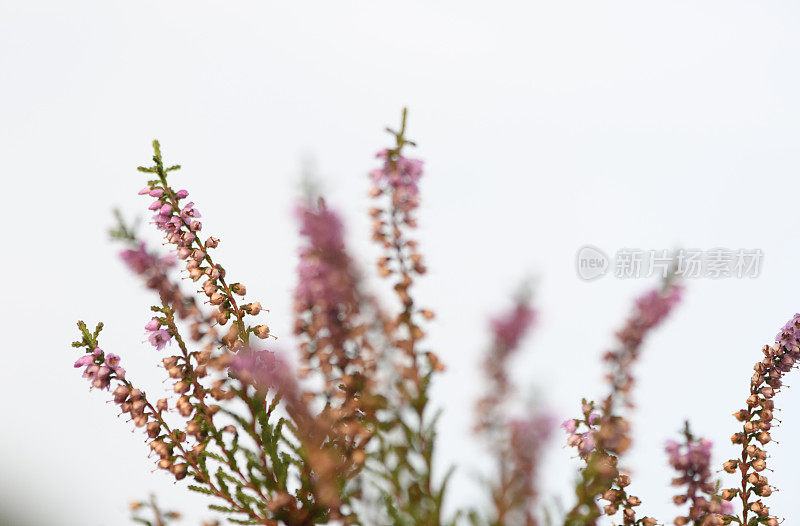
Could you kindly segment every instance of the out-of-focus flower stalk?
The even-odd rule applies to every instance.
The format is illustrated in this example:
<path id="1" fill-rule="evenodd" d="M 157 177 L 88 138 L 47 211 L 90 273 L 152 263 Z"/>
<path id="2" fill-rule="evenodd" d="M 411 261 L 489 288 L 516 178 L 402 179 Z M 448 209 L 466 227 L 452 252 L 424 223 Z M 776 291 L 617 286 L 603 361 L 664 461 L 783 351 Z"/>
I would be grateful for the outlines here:
<path id="1" fill-rule="evenodd" d="M 594 525 L 603 514 L 614 516 L 622 509 L 623 525 L 633 525 L 654 526 L 658 522 L 650 517 L 636 518 L 635 508 L 642 503 L 637 496 L 628 495 L 629 476 L 621 473 L 618 466 L 619 458 L 631 447 L 630 425 L 626 418 L 617 412 L 619 404 L 629 408 L 633 406 L 630 395 L 634 383 L 633 366 L 638 359 L 643 340 L 650 331 L 663 321 L 680 300 L 682 289 L 671 273 L 661 287 L 648 292 L 636 300 L 632 314 L 623 327 L 616 335 L 617 347 L 606 353 L 604 358 L 609 370 L 606 378 L 609 384 L 609 393 L 598 406 L 593 402 L 583 401 L 583 418 L 568 421 L 563 425 L 570 435 L 567 441 L 568 445 L 576 447 L 580 456 L 585 462 L 576 489 L 577 502 L 567 515 L 567 526 Z M 609 502 L 601 511 L 597 502 L 598 497 Z"/>

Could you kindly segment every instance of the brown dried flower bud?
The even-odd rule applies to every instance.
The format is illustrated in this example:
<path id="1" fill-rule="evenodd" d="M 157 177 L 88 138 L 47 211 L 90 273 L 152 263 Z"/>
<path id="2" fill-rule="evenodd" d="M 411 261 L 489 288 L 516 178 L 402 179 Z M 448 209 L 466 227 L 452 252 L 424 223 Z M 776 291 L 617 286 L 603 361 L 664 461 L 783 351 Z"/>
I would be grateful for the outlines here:
<path id="1" fill-rule="evenodd" d="M 230 286 L 230 288 L 234 293 L 238 295 L 243 296 L 246 294 L 246 288 L 243 284 L 239 283 L 235 283 Z"/>
<path id="2" fill-rule="evenodd" d="M 180 464 L 176 464 L 171 467 L 170 470 L 178 481 L 182 479 L 186 476 L 187 469 L 187 465 L 184 463 Z"/>
<path id="3" fill-rule="evenodd" d="M 114 390 L 113 395 L 115 403 L 120 404 L 125 402 L 130 392 L 129 388 L 123 385 L 120 385 Z"/>
<path id="4" fill-rule="evenodd" d="M 738 495 L 738 490 L 736 489 L 723 489 L 721 493 L 721 496 L 723 500 L 730 501 L 737 495 Z"/>
<path id="5" fill-rule="evenodd" d="M 214 292 L 210 297 L 210 300 L 209 300 L 212 305 L 218 305 L 222 304 L 225 300 L 226 299 L 224 295 L 218 292 Z"/>
<path id="6" fill-rule="evenodd" d="M 147 424 L 147 433 L 150 438 L 154 438 L 158 436 L 160 431 L 160 423 L 156 421 L 152 421 Z"/>
<path id="7" fill-rule="evenodd" d="M 260 302 L 254 302 L 247 304 L 242 307 L 248 314 L 255 316 L 259 314 L 262 308 Z"/>

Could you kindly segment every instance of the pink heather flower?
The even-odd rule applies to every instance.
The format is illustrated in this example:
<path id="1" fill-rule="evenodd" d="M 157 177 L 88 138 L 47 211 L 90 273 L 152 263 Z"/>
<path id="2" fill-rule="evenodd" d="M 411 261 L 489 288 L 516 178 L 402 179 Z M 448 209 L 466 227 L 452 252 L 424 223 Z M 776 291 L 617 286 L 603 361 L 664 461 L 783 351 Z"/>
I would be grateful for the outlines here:
<path id="1" fill-rule="evenodd" d="M 159 351 L 163 349 L 170 341 L 171 336 L 168 331 L 161 329 L 157 330 L 151 331 L 148 337 L 148 341 Z"/>
<path id="2" fill-rule="evenodd" d="M 156 318 L 152 318 L 145 326 L 146 331 L 154 331 L 159 329 L 161 324 L 160 325 L 160 321 Z"/>
<path id="3" fill-rule="evenodd" d="M 519 303 L 511 310 L 491 321 L 491 327 L 497 342 L 503 347 L 510 350 L 516 348 L 524 335 L 531 327 L 535 320 L 535 312 L 529 306 Z"/>
<path id="4" fill-rule="evenodd" d="M 86 354 L 78 359 L 74 364 L 74 368 L 77 368 L 87 366 L 93 363 L 94 363 L 94 357 L 90 354 Z"/>
<path id="5" fill-rule="evenodd" d="M 576 432 L 577 428 L 578 422 L 574 419 L 568 419 L 561 424 L 561 426 L 567 433 L 572 434 Z"/>
<path id="6" fill-rule="evenodd" d="M 596 443 L 592 431 L 583 435 L 582 439 L 579 443 L 578 450 L 581 455 L 586 455 L 595 449 Z"/>
<path id="7" fill-rule="evenodd" d="M 163 203 L 159 200 L 155 201 L 149 205 L 148 209 L 152 211 L 156 211 L 160 209 L 163 205 Z"/>
<path id="8" fill-rule="evenodd" d="M 151 187 L 149 186 L 145 186 L 147 187 L 143 187 L 138 193 L 138 195 L 147 195 L 151 191 Z"/>
<path id="9" fill-rule="evenodd" d="M 317 307 L 328 313 L 332 322 L 339 318 L 339 309 L 351 302 L 354 291 L 354 283 L 348 256 L 345 251 L 342 221 L 338 215 L 321 204 L 319 207 L 299 206 L 296 213 L 301 223 L 300 233 L 308 239 L 307 243 L 300 251 L 300 260 L 297 267 L 298 283 L 295 293 L 295 300 L 302 309 Z M 333 322 L 330 327 L 337 325 Z"/>
<path id="10" fill-rule="evenodd" d="M 536 461 L 537 453 L 547 439 L 551 436 L 554 425 L 554 418 L 548 414 L 536 414 L 524 419 L 518 418 L 509 421 L 510 437 L 510 442 L 512 449 L 512 454 L 524 472 L 530 472 L 533 468 Z"/>
<path id="11" fill-rule="evenodd" d="M 660 290 L 652 290 L 640 297 L 636 301 L 639 317 L 644 329 L 648 329 L 653 327 L 660 323 L 669 313 L 676 304 L 680 301 L 683 290 L 681 286 L 676 285 L 669 288 L 666 294 Z"/>
<path id="12" fill-rule="evenodd" d="M 176 196 L 177 199 L 181 199 L 186 198 L 189 194 L 187 190 L 183 189 L 178 191 L 177 191 L 175 196 Z"/>
<path id="13" fill-rule="evenodd" d="M 234 358 L 230 368 L 233 373 L 244 383 L 252 385 L 258 390 L 265 391 L 272 389 L 287 399 L 287 403 L 292 403 L 299 398 L 299 390 L 294 380 L 295 376 L 289 365 L 279 353 L 265 350 L 255 351 L 248 349 L 239 352 Z"/>
<path id="14" fill-rule="evenodd" d="M 180 217 L 184 219 L 191 218 L 198 218 L 202 217 L 199 211 L 194 208 L 194 203 L 189 201 L 183 208 L 180 213 Z"/>
<path id="15" fill-rule="evenodd" d="M 783 345 L 786 349 L 791 350 L 796 346 L 800 346 L 800 328 L 797 327 L 800 325 L 800 313 L 796 313 L 792 319 L 788 321 L 777 335 L 775 339 L 777 343 Z"/>
<path id="16" fill-rule="evenodd" d="M 416 159 L 409 159 L 399 155 L 391 156 L 388 150 L 382 150 L 376 156 L 385 160 L 382 167 L 371 171 L 369 175 L 379 193 L 382 185 L 386 185 L 392 188 L 394 204 L 405 213 L 409 213 L 419 205 L 419 192 L 418 183 L 422 173 L 423 161 Z"/>
<path id="17" fill-rule="evenodd" d="M 315 248 L 325 252 L 339 251 L 344 249 L 343 226 L 341 219 L 335 212 L 325 207 L 314 209 L 303 206 L 297 207 L 296 214 L 301 222 L 300 234 L 308 237 L 310 244 Z"/>
<path id="18" fill-rule="evenodd" d="M 115 354 L 111 353 L 106 356 L 105 363 L 110 366 L 114 367 L 118 365 L 120 361 L 120 357 Z"/>
<path id="19" fill-rule="evenodd" d="M 164 193 L 163 189 L 157 188 L 150 191 L 149 194 L 152 197 L 160 198 Z"/>
<path id="20" fill-rule="evenodd" d="M 80 367 L 85 366 L 83 377 L 89 379 L 92 388 L 107 389 L 112 378 L 124 379 L 125 375 L 125 370 L 118 365 L 120 360 L 119 356 L 110 353 L 107 357 L 103 355 L 103 351 L 99 349 L 95 349 L 91 354 L 84 355 L 75 362 L 74 367 Z"/>
<path id="21" fill-rule="evenodd" d="M 141 275 L 151 270 L 155 270 L 159 272 L 163 272 L 168 268 L 174 266 L 174 260 L 170 256 L 157 258 L 148 252 L 144 243 L 140 243 L 137 249 L 127 249 L 120 252 L 120 257 L 127 266 L 134 272 Z"/>
<path id="22" fill-rule="evenodd" d="M 687 518 L 705 524 L 705 522 L 697 520 L 710 515 L 721 514 L 729 514 L 733 512 L 731 503 L 723 500 L 717 495 L 718 487 L 716 482 L 712 477 L 711 464 L 712 442 L 706 439 L 694 439 L 689 433 L 687 424 L 686 438 L 682 444 L 671 439 L 665 443 L 665 448 L 669 463 L 677 472 L 678 476 L 672 480 L 672 485 L 683 488 L 679 498 L 689 502 L 690 508 Z"/>
<path id="23" fill-rule="evenodd" d="M 418 194 L 418 182 L 423 172 L 423 161 L 418 159 L 409 159 L 402 156 L 403 155 L 396 156 L 394 165 L 390 162 L 389 155 L 389 151 L 384 149 L 376 154 L 377 158 L 385 159 L 384 165 L 381 169 L 376 169 L 370 172 L 370 176 L 375 183 L 386 182 L 396 190 L 400 189 L 405 190 L 414 195 Z"/>

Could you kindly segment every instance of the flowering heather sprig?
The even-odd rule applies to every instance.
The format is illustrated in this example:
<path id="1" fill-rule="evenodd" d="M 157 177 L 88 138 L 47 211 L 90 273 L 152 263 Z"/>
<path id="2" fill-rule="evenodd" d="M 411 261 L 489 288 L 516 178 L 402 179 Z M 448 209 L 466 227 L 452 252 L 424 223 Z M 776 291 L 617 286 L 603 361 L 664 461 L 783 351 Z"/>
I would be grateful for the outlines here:
<path id="1" fill-rule="evenodd" d="M 159 351 L 163 349 L 167 344 L 171 342 L 171 336 L 169 332 L 161 328 L 161 324 L 158 318 L 152 318 L 145 326 L 147 341 Z"/>
<path id="2" fill-rule="evenodd" d="M 300 233 L 305 241 L 299 252 L 298 283 L 295 293 L 295 334 L 302 340 L 299 346 L 302 376 L 314 375 L 321 378 L 323 387 L 319 397 L 324 405 L 321 413 L 316 418 L 327 426 L 327 439 L 330 446 L 338 450 L 338 458 L 348 461 L 350 469 L 341 469 L 339 475 L 350 478 L 358 473 L 366 458 L 365 448 L 374 433 L 377 422 L 376 411 L 384 405 L 376 390 L 376 361 L 374 347 L 370 340 L 370 327 L 374 325 L 375 302 L 363 292 L 360 276 L 345 248 L 342 222 L 338 214 L 328 208 L 321 198 L 315 205 L 310 199 L 298 207 L 297 214 L 301 224 Z M 316 393 L 306 392 L 305 399 L 318 398 Z"/>
<path id="3" fill-rule="evenodd" d="M 235 351 L 248 343 L 250 333 L 262 339 L 269 337 L 269 328 L 265 325 L 251 326 L 244 321 L 247 315 L 256 316 L 261 310 L 261 305 L 252 303 L 239 306 L 235 296 L 246 296 L 246 287 L 240 283 L 227 284 L 225 268 L 214 262 L 209 252 L 218 246 L 220 240 L 212 236 L 201 242 L 198 233 L 202 230 L 201 215 L 192 202 L 180 203 L 189 196 L 186 190 L 174 190 L 167 182 L 167 173 L 180 169 L 179 165 L 164 167 L 158 141 L 154 141 L 154 166 L 137 168 L 142 172 L 157 175 L 138 193 L 156 198 L 149 208 L 154 212 L 153 222 L 158 229 L 163 231 L 167 243 L 174 245 L 179 259 L 184 261 L 186 270 L 190 279 L 195 282 L 206 277 L 202 290 L 208 298 L 208 302 L 215 307 L 214 318 L 219 325 L 224 326 L 233 317 L 234 322 L 226 334 L 221 337 L 221 342 L 231 350 Z"/>
<path id="4" fill-rule="evenodd" d="M 208 338 L 208 349 L 212 348 L 217 342 L 218 337 L 215 320 L 200 308 L 193 296 L 184 294 L 180 286 L 171 279 L 169 275 L 171 270 L 177 265 L 174 255 L 159 256 L 149 250 L 144 242 L 140 241 L 132 231 L 126 227 L 118 213 L 118 227 L 112 232 L 112 236 L 127 243 L 131 247 L 120 251 L 120 257 L 132 272 L 140 277 L 148 288 L 154 291 L 158 294 L 161 301 L 167 303 L 180 319 L 188 321 L 191 338 L 195 342 L 200 342 Z"/>
<path id="5" fill-rule="evenodd" d="M 595 406 L 594 402 L 582 399 L 582 419 L 569 419 L 563 422 L 561 426 L 569 435 L 566 442 L 567 446 L 576 448 L 580 457 L 585 460 L 591 452 L 595 450 L 596 444 L 594 436 L 597 431 L 597 426 L 600 416 L 595 410 Z"/>
<path id="6" fill-rule="evenodd" d="M 536 481 L 542 461 L 545 446 L 552 434 L 554 426 L 554 417 L 548 413 L 540 412 L 534 412 L 525 418 L 515 418 L 509 421 L 510 436 L 509 441 L 510 472 L 506 478 L 508 484 L 504 491 L 508 500 L 506 506 L 509 512 L 509 518 L 513 518 L 515 514 L 520 518 L 519 523 L 528 526 L 536 526 L 538 522 L 533 513 L 539 494 Z"/>
<path id="7" fill-rule="evenodd" d="M 391 403 L 389 415 L 380 425 L 382 431 L 378 451 L 374 454 L 375 469 L 387 484 L 383 489 L 383 499 L 387 506 L 389 518 L 397 524 L 439 524 L 442 520 L 442 503 L 451 471 L 436 485 L 433 480 L 433 464 L 436 417 L 428 416 L 428 389 L 434 374 L 445 369 L 434 352 L 419 350 L 420 342 L 424 339 L 423 322 L 434 317 L 432 310 L 417 307 L 410 291 L 416 277 L 427 272 L 416 241 L 410 238 L 410 232 L 418 225 L 413 214 L 419 203 L 418 182 L 422 175 L 422 162 L 406 158 L 403 154 L 404 147 L 415 144 L 405 137 L 407 112 L 404 108 L 400 130 L 386 129 L 396 140 L 395 147 L 378 152 L 377 157 L 383 161 L 382 166 L 369 173 L 372 184 L 370 194 L 377 204 L 369 210 L 373 225 L 373 240 L 383 248 L 384 254 L 378 261 L 378 269 L 381 276 L 394 282 L 393 288 L 401 305 L 401 311 L 394 317 L 387 317 L 383 329 L 386 350 L 382 356 L 391 362 L 390 369 L 396 370 L 393 389 L 397 396 L 387 396 Z"/>
<path id="8" fill-rule="evenodd" d="M 509 418 L 506 406 L 510 395 L 514 390 L 508 378 L 509 359 L 519 348 L 519 344 L 534 324 L 535 312 L 530 304 L 530 291 L 525 288 L 517 297 L 513 307 L 491 320 L 492 343 L 483 361 L 483 368 L 487 377 L 487 389 L 476 405 L 476 417 L 475 430 L 488 447 L 495 461 L 495 472 L 490 480 L 492 510 L 486 519 L 488 524 L 524 524 L 528 526 L 535 526 L 537 522 L 533 511 L 538 492 L 535 483 L 543 447 L 552 430 L 552 417 L 538 410 L 534 410 L 524 417 Z"/>
<path id="9" fill-rule="evenodd" d="M 594 524 L 603 513 L 612 516 L 622 510 L 623 524 L 628 525 L 640 524 L 650 526 L 657 524 L 655 519 L 648 517 L 637 519 L 634 508 L 642 503 L 638 497 L 628 495 L 626 488 L 630 483 L 630 478 L 620 473 L 618 466 L 619 459 L 628 449 L 631 443 L 629 422 L 615 411 L 621 401 L 626 408 L 634 407 L 629 394 L 634 384 L 633 365 L 638 359 L 642 343 L 648 332 L 664 320 L 681 298 L 682 289 L 670 275 L 659 289 L 652 290 L 637 299 L 632 313 L 621 330 L 616 333 L 618 346 L 605 354 L 604 359 L 609 369 L 606 378 L 609 384 L 609 393 L 597 408 L 598 416 L 590 423 L 591 414 L 595 409 L 594 404 L 583 403 L 584 423 L 589 428 L 584 439 L 576 439 L 575 431 L 570 431 L 569 445 L 579 447 L 579 453 L 586 463 L 576 487 L 577 502 L 567 517 L 567 526 Z M 597 503 L 598 496 L 609 502 L 601 511 Z M 588 448 L 590 438 L 594 443 L 594 451 Z"/>
<path id="10" fill-rule="evenodd" d="M 732 509 L 730 502 L 723 500 L 718 492 L 719 482 L 712 479 L 712 474 L 710 469 L 712 446 L 711 441 L 703 438 L 695 438 L 691 433 L 687 422 L 684 429 L 684 437 L 682 442 L 671 440 L 667 441 L 665 448 L 670 465 L 677 471 L 678 476 L 672 480 L 672 485 L 683 489 L 681 493 L 673 497 L 673 502 L 677 505 L 689 504 L 688 514 L 675 518 L 674 524 L 680 526 L 691 523 L 697 526 L 721 526 L 725 524 L 723 516 L 731 513 Z"/>
<path id="11" fill-rule="evenodd" d="M 79 321 L 78 326 L 83 339 L 72 343 L 73 347 L 86 349 L 86 353 L 75 362 L 74 368 L 84 367 L 83 377 L 89 380 L 92 388 L 104 389 L 108 390 L 112 380 L 125 381 L 125 370 L 119 365 L 120 357 L 114 354 L 106 354 L 98 346 L 97 338 L 103 327 L 102 323 L 98 324 L 94 332 L 90 332 L 83 321 Z"/>
<path id="12" fill-rule="evenodd" d="M 512 308 L 491 320 L 491 327 L 493 342 L 483 361 L 483 369 L 487 375 L 488 385 L 483 396 L 477 401 L 475 429 L 479 432 L 490 429 L 495 423 L 505 425 L 505 416 L 503 412 L 503 406 L 512 388 L 508 378 L 508 359 L 518 350 L 520 341 L 531 329 L 535 321 L 535 312 L 530 305 L 530 293 L 526 290 L 520 294 Z"/>
<path id="13" fill-rule="evenodd" d="M 768 498 L 774 490 L 762 472 L 767 469 L 767 452 L 762 448 L 772 440 L 770 432 L 775 423 L 774 413 L 775 409 L 774 398 L 783 385 L 783 376 L 795 367 L 800 357 L 800 312 L 788 321 L 777 335 L 773 345 L 765 345 L 762 349 L 765 358 L 755 364 L 750 383 L 750 394 L 747 399 L 745 408 L 734 413 L 734 417 L 743 424 L 742 431 L 734 434 L 731 438 L 732 443 L 741 445 L 742 451 L 740 458 L 726 461 L 722 469 L 729 473 L 734 473 L 738 470 L 741 475 L 741 487 L 724 490 L 723 495 L 727 501 L 739 496 L 742 503 L 741 518 L 732 515 L 731 519 L 743 525 L 749 525 L 748 518 L 752 512 L 753 516 L 750 520 L 769 526 L 778 526 L 779 520 L 770 514 L 770 509 L 760 499 L 750 500 L 754 497 Z"/>
<path id="14" fill-rule="evenodd" d="M 607 379 L 611 387 L 611 391 L 605 402 L 604 412 L 610 413 L 618 400 L 622 401 L 628 408 L 633 406 L 630 396 L 634 381 L 632 366 L 638 359 L 642 342 L 648 332 L 664 320 L 681 299 L 683 288 L 669 277 L 661 288 L 649 291 L 636 300 L 633 314 L 627 321 L 625 325 L 616 335 L 619 346 L 605 354 L 604 359 L 609 370 Z"/>

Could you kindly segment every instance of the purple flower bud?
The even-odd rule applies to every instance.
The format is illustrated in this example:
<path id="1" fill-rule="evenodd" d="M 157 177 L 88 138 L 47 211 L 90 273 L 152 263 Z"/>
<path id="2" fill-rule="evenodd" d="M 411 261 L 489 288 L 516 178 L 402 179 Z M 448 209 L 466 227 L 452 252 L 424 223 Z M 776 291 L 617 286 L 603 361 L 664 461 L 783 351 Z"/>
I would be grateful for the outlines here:
<path id="1" fill-rule="evenodd" d="M 138 192 L 138 195 L 144 195 L 148 194 L 151 190 L 151 186 L 147 186 L 143 188 Z"/>
<path id="2" fill-rule="evenodd" d="M 152 318 L 145 326 L 146 331 L 154 331 L 159 329 L 161 324 L 160 325 L 160 321 L 156 318 Z"/>
<path id="3" fill-rule="evenodd" d="M 572 434 L 577 430 L 577 421 L 574 419 L 568 419 L 561 424 L 561 426 L 567 433 Z"/>
<path id="4" fill-rule="evenodd" d="M 149 210 L 154 211 L 158 210 L 164 204 L 159 200 L 155 200 L 148 208 Z"/>
<path id="5" fill-rule="evenodd" d="M 186 198 L 189 194 L 187 190 L 183 189 L 176 192 L 176 197 L 177 199 L 181 199 Z"/>
<path id="6" fill-rule="evenodd" d="M 164 193 L 163 189 L 157 188 L 150 191 L 149 194 L 152 197 L 160 198 Z"/>

